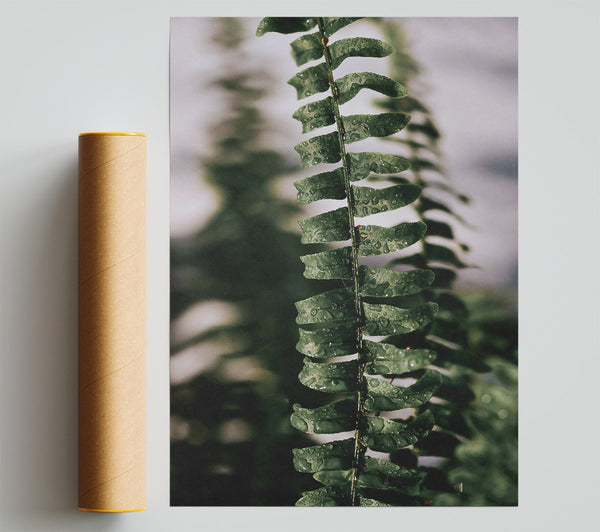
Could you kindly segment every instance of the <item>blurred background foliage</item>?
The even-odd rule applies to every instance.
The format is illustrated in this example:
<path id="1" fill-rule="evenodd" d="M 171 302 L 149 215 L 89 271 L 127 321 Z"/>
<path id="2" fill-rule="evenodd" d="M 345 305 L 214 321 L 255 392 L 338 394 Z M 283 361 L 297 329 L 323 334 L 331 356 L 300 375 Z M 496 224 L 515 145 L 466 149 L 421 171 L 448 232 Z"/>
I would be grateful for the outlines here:
<path id="1" fill-rule="evenodd" d="M 205 226 L 191 237 L 171 240 L 171 319 L 173 323 L 197 304 L 225 302 L 234 319 L 203 330 L 179 341 L 172 335 L 171 356 L 205 356 L 215 360 L 207 369 L 183 382 L 172 384 L 171 505 L 290 505 L 303 488 L 303 478 L 293 472 L 289 449 L 304 444 L 304 437 L 288 426 L 290 400 L 311 394 L 296 380 L 302 364 L 295 351 L 296 335 L 294 301 L 309 296 L 308 281 L 303 280 L 299 256 L 302 250 L 298 237 L 282 229 L 280 225 L 286 218 L 298 216 L 298 208 L 294 203 L 277 198 L 271 187 L 273 182 L 290 171 L 281 155 L 260 145 L 261 132 L 267 127 L 259 109 L 259 102 L 267 93 L 268 78 L 265 72 L 244 69 L 242 26 L 238 19 L 221 19 L 212 40 L 220 47 L 223 61 L 236 56 L 228 75 L 214 80 L 226 99 L 226 111 L 221 122 L 215 125 L 213 153 L 202 161 L 204 177 L 220 194 L 221 207 Z M 206 345 L 219 356 L 214 357 L 201 348 Z"/>
<path id="2" fill-rule="evenodd" d="M 315 443 L 289 425 L 290 404 L 298 402 L 307 407 L 319 405 L 319 394 L 300 385 L 297 378 L 303 359 L 295 350 L 297 335 L 294 303 L 324 289 L 303 278 L 299 256 L 318 250 L 300 244 L 298 233 L 287 229 L 304 216 L 296 203 L 279 195 L 277 185 L 300 167 L 266 145 L 265 137 L 273 128 L 263 114 L 272 84 L 268 71 L 255 68 L 245 55 L 247 34 L 242 19 L 215 19 L 215 33 L 210 37 L 222 63 L 229 65 L 228 72 L 211 80 L 224 100 L 224 112 L 211 129 L 212 145 L 209 154 L 201 159 L 202 177 L 219 195 L 219 207 L 207 223 L 191 235 L 171 239 L 171 504 L 175 506 L 220 505 L 293 505 L 302 492 L 312 488 L 312 480 L 292 469 L 291 449 Z M 390 460 L 411 467 L 418 464 L 429 471 L 422 495 L 387 502 L 408 505 L 517 505 L 517 322 L 514 302 L 495 291 L 473 290 L 457 294 L 453 285 L 458 272 L 467 266 L 468 245 L 455 239 L 453 226 L 464 223 L 453 206 L 470 202 L 447 178 L 439 147 L 440 133 L 427 106 L 420 99 L 420 67 L 407 46 L 405 33 L 397 21 L 374 20 L 383 36 L 398 52 L 390 57 L 390 76 L 408 86 L 409 98 L 377 100 L 378 107 L 408 113 L 413 117 L 405 134 L 393 137 L 398 153 L 412 160 L 409 180 L 424 187 L 425 193 L 416 205 L 416 215 L 432 228 L 418 251 L 395 259 L 393 266 L 409 265 L 434 269 L 437 281 L 423 297 L 439 301 L 440 317 L 425 333 L 397 339 L 417 347 L 425 344 L 441 353 L 436 364 L 449 376 L 433 408 L 438 428 L 416 448 L 396 453 Z"/>

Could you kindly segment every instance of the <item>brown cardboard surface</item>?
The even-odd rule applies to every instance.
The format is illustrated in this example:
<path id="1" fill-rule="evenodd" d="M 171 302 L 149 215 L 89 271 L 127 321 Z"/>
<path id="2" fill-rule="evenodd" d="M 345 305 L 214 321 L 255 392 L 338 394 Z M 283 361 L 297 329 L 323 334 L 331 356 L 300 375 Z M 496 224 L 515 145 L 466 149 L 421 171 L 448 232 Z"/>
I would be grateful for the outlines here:
<path id="1" fill-rule="evenodd" d="M 115 512 L 140 510 L 146 507 L 146 173 L 146 137 L 138 134 L 111 133 L 107 134 L 84 134 L 79 137 L 79 442 L 79 508 L 86 511 Z"/>

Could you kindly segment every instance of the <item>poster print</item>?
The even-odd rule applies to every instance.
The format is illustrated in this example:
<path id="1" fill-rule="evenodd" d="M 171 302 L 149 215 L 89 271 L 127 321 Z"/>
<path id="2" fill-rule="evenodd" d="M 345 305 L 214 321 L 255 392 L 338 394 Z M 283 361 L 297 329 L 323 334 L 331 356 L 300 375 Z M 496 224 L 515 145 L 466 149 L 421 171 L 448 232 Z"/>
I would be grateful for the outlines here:
<path id="1" fill-rule="evenodd" d="M 173 506 L 491 506 L 517 504 L 516 124 L 517 20 L 510 18 L 387 19 L 317 18 L 175 18 L 171 24 L 171 500 Z"/>

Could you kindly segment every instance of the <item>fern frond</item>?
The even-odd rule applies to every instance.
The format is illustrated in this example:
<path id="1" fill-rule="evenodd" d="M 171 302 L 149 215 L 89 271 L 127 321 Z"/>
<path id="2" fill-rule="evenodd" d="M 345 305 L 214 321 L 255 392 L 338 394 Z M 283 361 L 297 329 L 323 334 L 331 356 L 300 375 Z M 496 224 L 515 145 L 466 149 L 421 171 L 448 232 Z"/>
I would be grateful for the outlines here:
<path id="1" fill-rule="evenodd" d="M 328 42 L 333 33 L 354 19 L 324 18 L 282 19 L 266 18 L 259 24 L 258 35 L 271 31 L 289 33 L 317 30 L 293 40 L 291 53 L 298 66 L 317 60 L 324 60 L 301 71 L 287 82 L 296 89 L 298 100 L 329 90 L 328 96 L 300 107 L 292 116 L 301 122 L 304 134 L 335 124 L 335 131 L 314 136 L 295 145 L 303 167 L 340 163 L 337 168 L 296 181 L 299 203 L 307 204 L 324 199 L 345 199 L 347 205 L 300 221 L 303 243 L 351 242 L 346 246 L 301 257 L 307 279 L 343 279 L 351 285 L 318 294 L 296 303 L 300 333 L 297 349 L 308 357 L 298 378 L 306 387 L 335 395 L 338 400 L 310 410 L 295 404 L 290 423 L 300 431 L 311 434 L 333 434 L 353 430 L 354 437 L 293 451 L 296 470 L 311 473 L 324 487 L 304 494 L 297 505 L 386 505 L 377 499 L 393 491 L 400 500 L 418 494 L 425 473 L 389 460 L 368 456 L 367 449 L 394 454 L 428 436 L 434 424 L 433 413 L 429 411 L 409 420 L 381 417 L 380 412 L 423 407 L 444 382 L 441 373 L 427 368 L 436 357 L 435 350 L 394 345 L 386 339 L 422 331 L 438 313 L 438 303 L 427 301 L 411 305 L 409 299 L 433 283 L 433 271 L 418 268 L 404 271 L 359 264 L 359 257 L 384 255 L 407 248 L 422 240 L 426 230 L 425 222 L 404 222 L 391 227 L 356 224 L 355 218 L 400 209 L 417 201 L 424 189 L 394 175 L 411 167 L 408 159 L 397 155 L 368 152 L 347 152 L 348 145 L 370 138 L 386 138 L 410 126 L 410 116 L 404 112 L 387 112 L 379 114 L 341 115 L 340 106 L 356 97 L 364 88 L 398 99 L 408 95 L 403 85 L 387 77 L 369 72 L 352 73 L 336 79 L 333 72 L 349 57 L 382 58 L 394 52 L 390 45 L 377 39 L 354 37 Z M 350 184 L 370 177 L 383 180 L 382 174 L 392 177 L 385 188 Z M 398 376 L 416 379 L 410 386 L 397 386 L 384 379 Z M 379 343 L 365 336 L 382 336 L 387 338 Z M 354 355 L 352 359 L 340 361 L 334 357 Z"/>

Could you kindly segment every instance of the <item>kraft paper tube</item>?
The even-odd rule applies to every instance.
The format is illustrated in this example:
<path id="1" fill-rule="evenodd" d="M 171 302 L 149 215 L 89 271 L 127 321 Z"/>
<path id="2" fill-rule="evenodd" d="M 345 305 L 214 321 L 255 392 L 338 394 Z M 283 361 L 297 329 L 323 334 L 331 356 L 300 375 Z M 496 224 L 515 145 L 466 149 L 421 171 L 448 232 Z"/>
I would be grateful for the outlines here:
<path id="1" fill-rule="evenodd" d="M 78 503 L 80 511 L 121 512 L 143 510 L 146 506 L 146 204 L 146 137 L 140 133 L 84 133 L 79 136 L 79 430 L 79 474 Z"/>

